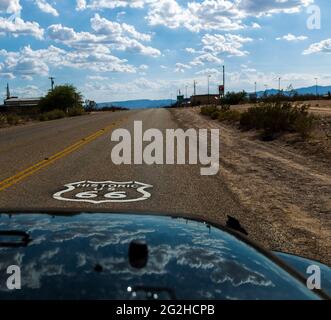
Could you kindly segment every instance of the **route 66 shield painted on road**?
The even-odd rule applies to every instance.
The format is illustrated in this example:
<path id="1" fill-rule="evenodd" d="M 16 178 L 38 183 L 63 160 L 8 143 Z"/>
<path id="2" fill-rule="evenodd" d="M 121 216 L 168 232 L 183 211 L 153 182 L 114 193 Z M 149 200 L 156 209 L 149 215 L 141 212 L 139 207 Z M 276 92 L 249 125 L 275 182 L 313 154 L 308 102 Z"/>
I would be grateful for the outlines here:
<path id="1" fill-rule="evenodd" d="M 63 185 L 67 188 L 52 195 L 54 199 L 62 201 L 81 202 L 86 202 L 96 204 L 116 202 L 114 203 L 127 202 L 131 202 L 147 200 L 152 195 L 145 189 L 154 187 L 152 185 L 134 181 L 125 182 L 103 181 L 98 182 L 96 181 L 85 180 L 83 181 L 70 183 Z"/>

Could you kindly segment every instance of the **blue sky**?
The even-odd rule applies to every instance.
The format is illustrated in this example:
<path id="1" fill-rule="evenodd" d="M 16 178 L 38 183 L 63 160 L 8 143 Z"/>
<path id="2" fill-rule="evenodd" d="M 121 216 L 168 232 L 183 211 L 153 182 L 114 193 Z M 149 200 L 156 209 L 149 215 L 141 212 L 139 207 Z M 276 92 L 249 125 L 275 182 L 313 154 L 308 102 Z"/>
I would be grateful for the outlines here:
<path id="1" fill-rule="evenodd" d="M 72 83 L 88 98 L 98 102 L 147 98 L 154 99 L 175 97 L 178 88 L 191 94 L 193 89 L 193 80 L 197 81 L 197 92 L 203 93 L 207 92 L 207 75 L 210 74 L 210 90 L 215 93 L 221 81 L 221 66 L 226 65 L 227 90 L 242 90 L 253 91 L 255 81 L 259 90 L 278 87 L 278 77 L 282 78 L 282 88 L 314 85 L 316 76 L 320 85 L 331 85 L 331 66 L 330 62 L 331 44 L 331 13 L 329 0 L 145 0 L 0 0 L 0 85 L 2 90 L 0 96 L 4 96 L 6 83 L 9 82 L 13 94 L 23 97 L 41 96 L 46 93 L 50 86 L 49 76 L 54 76 L 56 84 Z"/>

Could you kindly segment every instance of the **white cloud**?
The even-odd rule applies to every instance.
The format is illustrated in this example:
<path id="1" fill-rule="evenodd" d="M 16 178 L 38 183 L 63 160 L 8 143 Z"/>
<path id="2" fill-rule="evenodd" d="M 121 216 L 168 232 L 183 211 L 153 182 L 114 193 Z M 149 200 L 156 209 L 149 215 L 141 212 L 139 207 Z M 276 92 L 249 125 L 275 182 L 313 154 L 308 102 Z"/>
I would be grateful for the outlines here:
<path id="1" fill-rule="evenodd" d="M 327 39 L 320 42 L 311 44 L 309 48 L 303 51 L 303 54 L 306 55 L 318 53 L 326 53 L 330 54 L 331 52 L 331 38 L 329 39 Z"/>
<path id="2" fill-rule="evenodd" d="M 143 41 L 151 41 L 151 35 L 138 32 L 134 26 L 123 23 L 113 22 L 101 17 L 97 13 L 91 20 L 91 26 L 94 31 L 98 34 L 107 36 L 113 39 L 115 39 L 119 37 L 123 37 L 127 35 L 135 39 Z"/>
<path id="3" fill-rule="evenodd" d="M 223 1 L 205 0 L 201 3 L 193 2 L 189 2 L 185 8 L 179 5 L 176 0 L 165 0 L 163 1 L 159 1 L 151 4 L 147 17 L 149 24 L 154 25 L 164 25 L 170 28 L 184 27 L 194 32 L 198 32 L 202 30 L 234 30 L 243 28 L 240 19 L 240 14 L 231 1 Z"/>
<path id="4" fill-rule="evenodd" d="M 239 35 L 229 34 L 222 35 L 218 34 L 210 35 L 212 34 L 207 34 L 203 36 L 202 41 L 203 47 L 203 51 L 211 53 L 217 55 L 225 53 L 230 56 L 245 56 L 249 52 L 241 50 L 244 44 L 254 40 L 246 36 L 246 38 Z"/>
<path id="5" fill-rule="evenodd" d="M 20 1 L 18 0 L 0 0 L 0 13 L 16 13 L 20 12 L 22 8 L 20 5 Z"/>
<path id="6" fill-rule="evenodd" d="M 106 77 L 98 75 L 93 76 L 93 75 L 91 76 L 87 76 L 88 81 L 89 80 L 96 81 L 103 81 L 108 80 L 108 77 Z"/>
<path id="7" fill-rule="evenodd" d="M 258 23 L 254 22 L 255 23 L 252 23 L 251 27 L 254 29 L 261 29 L 261 27 Z"/>
<path id="8" fill-rule="evenodd" d="M 277 37 L 276 40 L 284 40 L 289 42 L 294 41 L 303 41 L 307 39 L 308 39 L 308 37 L 301 35 L 303 36 L 296 36 L 290 33 L 288 33 L 288 34 L 281 37 Z"/>
<path id="9" fill-rule="evenodd" d="M 39 9 L 44 12 L 52 15 L 57 17 L 59 14 L 57 10 L 53 7 L 45 0 L 35 0 L 35 2 Z"/>
<path id="10" fill-rule="evenodd" d="M 208 53 L 203 53 L 192 60 L 190 63 L 193 66 L 202 66 L 206 63 L 220 64 L 223 63 L 223 60 L 219 58 L 215 55 L 211 53 L 207 52 Z"/>
<path id="11" fill-rule="evenodd" d="M 196 53 L 196 50 L 193 48 L 185 48 L 185 51 L 189 53 Z"/>
<path id="12" fill-rule="evenodd" d="M 77 0 L 76 3 L 76 10 L 78 11 L 85 10 L 87 6 L 87 4 L 85 0 Z"/>
<path id="13" fill-rule="evenodd" d="M 150 25 L 163 25 L 169 28 L 176 28 L 183 27 L 195 32 L 199 32 L 202 30 L 238 30 L 248 27 L 242 21 L 248 17 L 253 17 L 282 12 L 289 13 L 299 12 L 300 10 L 313 2 L 313 0 L 204 0 L 200 2 L 192 1 L 185 6 L 180 5 L 178 0 L 164 0 L 154 2 L 149 5 L 149 11 L 146 17 Z M 255 28 L 261 27 L 257 23 L 253 23 L 250 27 Z"/>
<path id="14" fill-rule="evenodd" d="M 237 5 L 238 9 L 242 11 L 247 15 L 262 15 L 282 12 L 287 13 L 292 13 L 299 12 L 302 8 L 314 3 L 314 0 L 239 0 Z"/>
<path id="15" fill-rule="evenodd" d="M 13 93 L 18 96 L 21 97 L 27 97 L 25 98 L 34 97 L 40 97 L 44 95 L 44 92 L 38 87 L 34 85 L 26 85 L 28 86 L 20 87 L 15 87 Z"/>
<path id="16" fill-rule="evenodd" d="M 177 0 L 115 0 L 111 1 L 103 0 L 77 0 L 76 10 L 81 10 L 90 9 L 94 10 L 107 9 L 112 9 L 120 7 L 141 8 L 148 6 L 148 13 L 146 18 L 150 25 L 163 25 L 169 28 L 176 28 L 183 27 L 195 32 L 199 32 L 202 30 L 220 30 L 225 31 L 242 29 L 248 27 L 241 21 L 248 17 L 258 17 L 264 15 L 269 15 L 282 12 L 285 13 L 292 13 L 299 12 L 303 8 L 314 2 L 314 0 L 210 0 L 188 1 L 185 5 L 181 5 L 181 2 Z M 250 26 L 253 28 L 260 28 L 259 24 L 255 22 Z"/>
<path id="17" fill-rule="evenodd" d="M 51 46 L 46 49 L 34 50 L 29 46 L 26 46 L 18 52 L 9 52 L 5 50 L 0 50 L 0 56 L 4 56 L 4 61 L 0 70 L 1 73 L 14 75 L 22 78 L 38 76 L 47 76 L 49 71 L 49 67 L 54 67 L 61 68 L 65 67 L 74 68 L 82 70 L 90 70 L 96 72 L 109 72 L 132 73 L 136 73 L 136 68 L 129 64 L 124 59 L 122 60 L 112 55 L 109 50 L 106 49 L 101 46 L 96 46 L 92 49 L 71 51 L 66 51 L 57 47 Z"/>
<path id="18" fill-rule="evenodd" d="M 63 26 L 61 24 L 51 25 L 48 29 L 48 34 L 51 39 L 57 42 L 63 43 L 71 47 L 83 49 L 87 47 L 93 48 L 95 45 L 99 44 L 111 49 L 115 50 L 136 52 L 146 56 L 157 57 L 161 55 L 161 52 L 157 49 L 143 44 L 139 41 L 151 41 L 151 35 L 138 32 L 134 26 L 123 23 L 113 22 L 101 17 L 97 13 L 91 20 L 91 26 L 94 33 L 84 32 L 76 32 L 74 29 Z"/>
<path id="19" fill-rule="evenodd" d="M 198 75 L 216 75 L 220 74 L 220 71 L 215 68 L 208 68 L 206 69 L 201 70 L 195 73 Z"/>
<path id="20" fill-rule="evenodd" d="M 101 9 L 113 9 L 121 7 L 142 8 L 143 8 L 145 4 L 149 4 L 159 0 L 113 0 L 109 1 L 105 0 L 77 0 L 76 3 L 76 9 L 79 10 L 92 9 L 96 10 Z"/>
<path id="21" fill-rule="evenodd" d="M 42 39 L 43 37 L 44 31 L 39 25 L 37 22 L 27 22 L 18 17 L 13 20 L 9 20 L 2 17 L 0 17 L 0 32 L 4 32 L 4 33 L 13 35 L 15 37 L 19 36 L 24 35 L 32 36 L 38 39 Z"/>
<path id="22" fill-rule="evenodd" d="M 175 72 L 185 73 L 184 72 L 186 71 L 184 70 L 191 69 L 191 66 L 186 64 L 180 63 L 176 63 L 175 68 Z"/>
<path id="23" fill-rule="evenodd" d="M 143 64 L 139 66 L 139 70 L 146 70 L 150 68 L 147 66 L 147 65 Z"/>

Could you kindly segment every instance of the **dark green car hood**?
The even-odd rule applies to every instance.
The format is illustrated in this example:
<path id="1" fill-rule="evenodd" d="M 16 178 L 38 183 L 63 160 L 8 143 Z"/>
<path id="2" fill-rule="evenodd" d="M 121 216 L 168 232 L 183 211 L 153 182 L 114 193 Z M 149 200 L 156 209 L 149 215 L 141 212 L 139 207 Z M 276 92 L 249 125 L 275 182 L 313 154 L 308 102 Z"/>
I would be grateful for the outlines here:
<path id="1" fill-rule="evenodd" d="M 205 223 L 188 219 L 163 216 L 100 213 L 96 214 L 85 213 L 69 216 L 54 216 L 46 214 L 0 214 L 0 231 L 17 230 L 26 232 L 32 239 L 21 246 L 13 246 L 5 245 L 0 248 L 0 299 L 144 299 L 148 298 L 163 299 L 319 299 L 318 295 L 307 289 L 305 285 L 280 265 L 235 235 Z M 144 241 L 148 249 L 148 259 L 145 267 L 135 268 L 129 263 L 128 252 L 130 243 L 137 240 Z M 9 291 L 5 285 L 5 269 L 11 265 L 18 265 L 21 269 L 22 286 L 20 290 Z"/>

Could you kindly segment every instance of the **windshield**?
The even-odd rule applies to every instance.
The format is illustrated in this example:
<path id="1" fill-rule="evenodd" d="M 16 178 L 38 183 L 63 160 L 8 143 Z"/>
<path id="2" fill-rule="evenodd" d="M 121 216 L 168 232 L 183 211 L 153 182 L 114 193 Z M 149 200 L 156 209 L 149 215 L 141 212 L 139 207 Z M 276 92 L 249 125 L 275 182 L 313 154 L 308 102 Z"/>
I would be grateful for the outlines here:
<path id="1" fill-rule="evenodd" d="M 152 0 L 112 1 L 90 0 L 66 1 L 36 0 L 0 1 L 0 251 L 0 290 L 7 299 L 7 289 L 16 298 L 46 297 L 51 298 L 125 298 L 124 288 L 136 275 L 139 288 L 146 286 L 170 288 L 172 293 L 161 291 L 166 297 L 206 299 L 298 299 L 323 297 L 329 286 L 328 276 L 331 263 L 331 147 L 330 143 L 331 125 L 330 9 L 327 0 L 265 1 L 237 0 Z M 129 256 L 126 251 L 138 241 L 141 249 L 160 247 L 161 252 L 141 273 L 115 272 Z M 117 278 L 122 286 L 106 292 L 104 279 L 86 269 L 89 261 L 104 260 L 95 263 L 112 270 L 110 284 Z M 171 223 L 171 218 L 157 219 L 159 215 L 196 219 L 207 225 L 221 225 L 201 239 L 200 225 Z M 158 223 L 165 223 L 167 227 L 155 228 L 147 217 L 139 219 L 139 213 L 154 215 Z M 179 291 L 178 286 L 189 273 L 197 276 Z M 203 250 L 201 260 L 186 262 L 196 251 Z M 76 278 L 83 283 L 79 290 L 73 290 Z M 233 232 L 245 238 L 239 246 Z M 305 270 L 296 258 L 306 259 Z M 55 282 L 59 291 L 47 289 Z M 21 285 L 15 283 L 18 272 Z"/>

